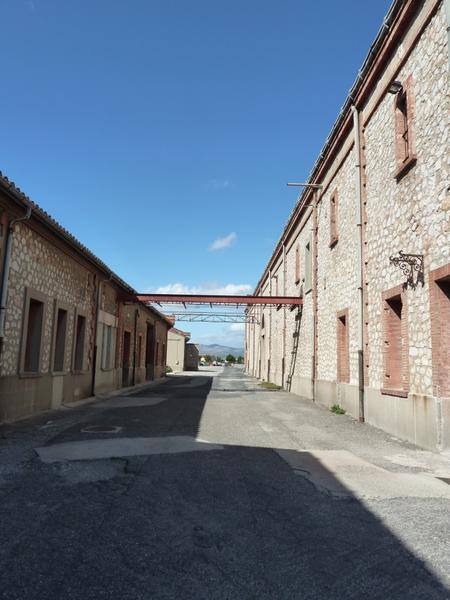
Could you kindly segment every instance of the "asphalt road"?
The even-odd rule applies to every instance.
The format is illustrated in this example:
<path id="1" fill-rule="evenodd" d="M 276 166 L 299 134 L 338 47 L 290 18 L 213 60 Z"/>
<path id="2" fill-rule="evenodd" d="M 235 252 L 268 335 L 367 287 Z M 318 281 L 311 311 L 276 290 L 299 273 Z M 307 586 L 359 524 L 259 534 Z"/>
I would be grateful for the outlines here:
<path id="1" fill-rule="evenodd" d="M 235 368 L 172 377 L 168 382 L 127 397 L 119 397 L 71 410 L 61 410 L 0 429 L 0 598 L 9 600 L 194 599 L 390 599 L 450 599 L 449 528 L 450 504 L 444 479 L 450 467 L 446 458 L 417 450 L 345 417 L 337 416 L 285 392 L 266 392 Z M 114 428 L 114 432 L 92 432 L 91 427 Z M 70 460 L 71 452 L 76 452 L 77 460 Z M 379 487 L 371 485 L 379 477 Z"/>

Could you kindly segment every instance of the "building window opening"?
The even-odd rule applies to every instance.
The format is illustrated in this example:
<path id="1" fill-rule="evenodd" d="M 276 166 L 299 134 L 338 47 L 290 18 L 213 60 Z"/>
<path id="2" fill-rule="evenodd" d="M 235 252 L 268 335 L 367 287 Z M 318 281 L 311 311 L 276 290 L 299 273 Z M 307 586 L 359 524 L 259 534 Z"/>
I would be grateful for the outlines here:
<path id="1" fill-rule="evenodd" d="M 300 259 L 300 249 L 299 245 L 297 245 L 295 253 L 295 282 L 297 285 L 300 281 L 301 276 Z"/>
<path id="2" fill-rule="evenodd" d="M 142 351 L 143 337 L 140 333 L 138 337 L 137 350 L 137 367 L 141 367 L 142 365 Z"/>
<path id="3" fill-rule="evenodd" d="M 84 364 L 84 351 L 85 341 L 86 319 L 83 315 L 77 315 L 76 322 L 75 338 L 74 361 L 74 371 L 82 371 Z"/>
<path id="4" fill-rule="evenodd" d="M 384 328 L 385 334 L 384 347 L 384 367 L 384 384 L 385 388 L 395 390 L 400 390 L 404 388 L 404 367 L 406 358 L 405 354 L 406 350 L 402 333 L 403 305 L 401 296 L 395 296 L 385 300 L 384 313 Z"/>
<path id="5" fill-rule="evenodd" d="M 104 324 L 103 327 L 102 352 L 102 369 L 107 370 L 112 368 L 113 344 L 113 326 Z"/>
<path id="6" fill-rule="evenodd" d="M 60 308 L 57 310 L 56 321 L 55 347 L 53 363 L 53 370 L 56 372 L 63 372 L 65 365 L 66 336 L 67 328 L 67 322 L 68 314 L 66 310 Z"/>
<path id="7" fill-rule="evenodd" d="M 305 269 L 304 273 L 305 291 L 306 292 L 310 291 L 312 286 L 311 275 L 312 268 L 311 267 L 311 242 L 309 241 L 305 246 Z"/>
<path id="8" fill-rule="evenodd" d="M 348 312 L 346 311 L 345 313 L 338 315 L 337 324 L 337 378 L 338 382 L 342 382 L 349 383 L 349 342 L 348 319 Z"/>
<path id="9" fill-rule="evenodd" d="M 407 95 L 406 90 L 398 94 L 397 101 L 397 119 L 398 129 L 397 134 L 399 137 L 399 158 L 404 162 L 409 158 L 410 152 L 409 134 L 408 117 L 408 108 Z"/>
<path id="10" fill-rule="evenodd" d="M 330 199 L 330 247 L 336 244 L 338 240 L 337 214 L 337 194 L 338 193 L 334 192 Z"/>
<path id="11" fill-rule="evenodd" d="M 41 346 L 43 322 L 44 306 L 43 302 L 31 298 L 29 302 L 29 306 L 27 328 L 25 347 L 24 367 L 24 371 L 32 373 L 39 371 L 40 364 Z"/>
<path id="12" fill-rule="evenodd" d="M 433 367 L 433 380 L 436 395 L 442 397 L 450 397 L 450 322 L 450 278 L 446 278 L 435 281 L 435 287 L 432 291 L 432 310 L 431 314 L 432 320 Z"/>

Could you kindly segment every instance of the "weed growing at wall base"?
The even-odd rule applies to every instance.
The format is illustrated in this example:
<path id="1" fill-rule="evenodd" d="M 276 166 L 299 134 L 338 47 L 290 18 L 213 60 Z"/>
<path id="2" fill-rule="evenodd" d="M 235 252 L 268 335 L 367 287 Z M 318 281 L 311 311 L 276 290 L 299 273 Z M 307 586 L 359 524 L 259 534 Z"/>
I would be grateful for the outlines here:
<path id="1" fill-rule="evenodd" d="M 335 414 L 337 414 L 342 415 L 346 413 L 345 409 L 344 409 L 338 404 L 334 404 L 329 410 Z"/>

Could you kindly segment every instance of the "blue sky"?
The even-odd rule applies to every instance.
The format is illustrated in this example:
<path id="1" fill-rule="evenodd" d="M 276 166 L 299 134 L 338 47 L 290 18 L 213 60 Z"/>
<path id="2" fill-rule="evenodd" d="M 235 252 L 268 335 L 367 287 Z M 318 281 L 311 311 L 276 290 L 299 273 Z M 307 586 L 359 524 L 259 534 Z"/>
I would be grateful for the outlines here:
<path id="1" fill-rule="evenodd" d="M 310 2 L 305 0 L 74 0 L 0 0 L 0 18 L 3 25 L 0 43 L 2 73 L 0 169 L 139 291 L 250 291 L 257 282 L 295 202 L 296 190 L 286 188 L 286 181 L 306 179 L 389 6 L 389 0 L 366 1 L 362 11 L 360 0 Z M 242 330 L 237 326 L 183 323 L 193 334 L 192 340 L 242 345 Z"/>

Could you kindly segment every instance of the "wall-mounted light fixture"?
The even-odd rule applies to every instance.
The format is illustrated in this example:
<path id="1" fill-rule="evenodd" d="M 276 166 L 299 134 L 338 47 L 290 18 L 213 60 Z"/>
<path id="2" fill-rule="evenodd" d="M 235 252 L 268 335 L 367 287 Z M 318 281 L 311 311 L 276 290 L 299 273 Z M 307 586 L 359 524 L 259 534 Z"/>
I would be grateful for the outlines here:
<path id="1" fill-rule="evenodd" d="M 403 289 L 411 288 L 416 289 L 419 283 L 424 287 L 424 258 L 422 254 L 407 254 L 402 251 L 399 251 L 397 256 L 391 256 L 389 259 L 391 264 L 400 268 L 406 277 L 406 279 L 403 284 Z"/>
<path id="2" fill-rule="evenodd" d="M 395 95 L 401 91 L 403 86 L 402 87 L 402 83 L 398 80 L 394 80 L 390 85 L 388 89 L 388 93 Z"/>

